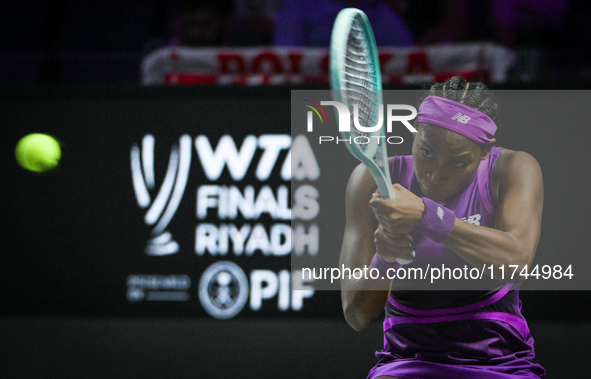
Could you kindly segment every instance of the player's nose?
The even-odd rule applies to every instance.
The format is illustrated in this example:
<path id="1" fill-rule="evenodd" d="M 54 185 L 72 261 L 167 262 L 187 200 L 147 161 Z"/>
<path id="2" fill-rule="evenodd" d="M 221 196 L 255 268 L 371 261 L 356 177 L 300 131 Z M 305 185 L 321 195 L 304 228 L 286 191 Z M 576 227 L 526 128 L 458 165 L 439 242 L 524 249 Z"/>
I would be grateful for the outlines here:
<path id="1" fill-rule="evenodd" d="M 427 173 L 427 178 L 428 176 L 429 181 L 432 185 L 437 186 L 443 184 L 445 181 L 445 177 L 444 172 L 443 174 L 441 170 L 431 170 L 431 171 Z"/>

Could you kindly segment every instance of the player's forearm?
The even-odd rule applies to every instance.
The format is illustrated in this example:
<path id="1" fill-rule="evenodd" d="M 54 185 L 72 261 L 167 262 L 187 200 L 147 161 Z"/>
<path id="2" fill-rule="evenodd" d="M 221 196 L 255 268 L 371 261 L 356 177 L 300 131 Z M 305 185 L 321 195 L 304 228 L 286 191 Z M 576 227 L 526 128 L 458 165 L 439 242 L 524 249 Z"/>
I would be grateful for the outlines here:
<path id="1" fill-rule="evenodd" d="M 341 284 L 343 288 L 341 292 L 343 310 L 345 318 L 349 325 L 355 330 L 360 331 L 364 329 L 379 317 L 383 311 L 389 295 L 390 291 L 382 289 L 391 286 L 391 280 L 384 280 L 380 279 L 376 280 L 353 279 L 351 280 L 343 280 Z"/>
<path id="2" fill-rule="evenodd" d="M 351 271 L 349 276 L 341 272 L 341 293 L 343 310 L 346 321 L 357 331 L 361 331 L 371 324 L 382 312 L 387 301 L 392 283 L 392 279 L 382 278 L 371 279 L 371 263 L 375 248 L 372 241 L 367 238 L 360 241 L 354 238 L 354 233 L 346 233 L 340 259 L 339 266 Z M 355 272 L 364 273 L 360 278 Z"/>
<path id="3" fill-rule="evenodd" d="M 523 267 L 528 266 L 532 263 L 539 238 L 539 232 L 534 236 L 528 236 L 523 238 L 519 238 L 510 233 L 495 229 L 479 226 L 469 224 L 456 218 L 454 224 L 453 229 L 451 233 L 443 243 L 453 250 L 460 256 L 475 267 L 492 266 L 497 270 L 503 265 L 519 265 L 519 272 Z M 497 275 L 501 272 L 495 273 L 495 277 L 502 277 Z M 519 281 L 519 276 L 513 279 Z"/>

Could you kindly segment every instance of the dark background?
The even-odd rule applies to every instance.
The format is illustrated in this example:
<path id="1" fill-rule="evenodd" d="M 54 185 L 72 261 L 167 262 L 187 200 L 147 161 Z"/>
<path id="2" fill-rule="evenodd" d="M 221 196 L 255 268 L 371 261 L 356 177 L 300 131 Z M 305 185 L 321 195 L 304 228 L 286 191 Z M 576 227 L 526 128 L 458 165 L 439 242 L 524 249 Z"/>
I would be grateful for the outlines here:
<path id="1" fill-rule="evenodd" d="M 144 211 L 137 206 L 132 190 L 128 150 L 148 132 L 154 134 L 158 141 L 174 143 L 181 134 L 208 134 L 212 142 L 223 133 L 231 133 L 238 142 L 245 134 L 289 133 L 290 88 L 199 88 L 55 89 L 8 90 L 1 96 L 2 196 L 0 279 L 4 297 L 0 303 L 1 373 L 6 377 L 107 377 L 185 377 L 217 375 L 227 377 L 242 375 L 302 377 L 363 377 L 374 362 L 371 352 L 381 348 L 380 322 L 361 333 L 354 332 L 341 317 L 339 292 L 322 290 L 305 302 L 303 312 L 278 312 L 273 301 L 267 301 L 258 313 L 245 308 L 234 320 L 218 321 L 205 314 L 197 301 L 179 304 L 128 303 L 125 298 L 125 278 L 132 273 L 198 273 L 216 259 L 196 256 L 189 248 L 167 258 L 145 256 L 142 251 L 150 229 L 142 223 Z M 541 261 L 556 264 L 573 260 L 575 278 L 585 277 L 589 239 L 586 216 L 589 161 L 586 156 L 587 132 L 583 110 L 589 96 L 587 91 L 522 92 L 532 99 L 533 109 L 516 116 L 507 102 L 507 112 L 517 120 L 501 122 L 498 144 L 531 152 L 541 163 L 545 178 L 545 206 L 543 234 L 538 251 Z M 538 361 L 555 377 L 582 375 L 591 329 L 586 309 L 591 297 L 583 283 L 582 291 L 522 291 L 523 309 L 537 343 Z M 41 175 L 20 169 L 14 158 L 14 147 L 19 138 L 32 131 L 55 135 L 63 145 L 63 159 L 58 169 Z M 170 227 L 182 246 L 191 246 L 195 221 L 193 190 L 203 178 L 198 169 L 191 170 L 187 191 Z M 246 267 L 261 268 L 261 264 L 289 268 L 289 260 L 255 257 L 234 260 Z M 339 170 L 349 171 L 357 162 L 346 155 Z M 342 197 L 344 188 L 334 183 L 334 197 Z M 540 111 L 529 123 L 526 116 L 538 107 Z M 209 129 L 211 124 L 224 126 L 217 134 Z M 335 163 L 324 162 L 320 172 L 331 174 L 325 168 Z M 165 159 L 170 145 L 166 144 L 161 156 Z M 338 175 L 334 178 L 345 183 L 346 176 Z M 549 113 L 552 104 L 561 109 Z"/>
<path id="2" fill-rule="evenodd" d="M 25 0 L 3 4 L 0 14 L 0 238 L 0 378 L 173 378 L 218 377 L 363 378 L 376 361 L 372 353 L 382 345 L 381 322 L 376 322 L 363 332 L 354 332 L 343 320 L 338 292 L 317 292 L 300 313 L 277 311 L 274 301 L 265 302 L 260 313 L 245 309 L 232 320 L 221 321 L 208 317 L 197 302 L 178 304 L 128 303 L 125 298 L 125 278 L 131 273 L 175 271 L 180 267 L 198 275 L 209 261 L 185 250 L 164 266 L 141 252 L 151 229 L 142 223 L 144 212 L 136 204 L 131 185 L 128 150 L 149 131 L 157 137 L 158 162 L 165 162 L 171 146 L 182 133 L 218 136 L 226 132 L 238 135 L 289 132 L 289 88 L 192 87 L 180 88 L 139 88 L 141 59 L 155 47 L 174 44 L 173 26 L 183 17 L 181 4 L 191 2 L 174 0 L 74 1 Z M 501 125 L 498 135 L 499 145 L 532 153 L 543 167 L 545 184 L 545 210 L 538 259 L 552 263 L 573 261 L 575 278 L 587 279 L 587 259 L 591 246 L 588 216 L 589 161 L 588 94 L 574 95 L 570 108 L 551 111 L 554 105 L 531 98 L 530 112 L 516 115 L 523 122 Z M 544 89 L 591 88 L 590 2 L 583 0 L 571 0 L 569 13 L 562 27 L 529 29 L 516 36 L 517 63 L 509 73 L 507 85 L 498 88 Z M 588 378 L 587 356 L 591 345 L 590 291 L 523 290 L 521 292 L 524 313 L 536 342 L 537 361 L 547 369 L 548 378 Z M 17 140 L 31 131 L 53 134 L 62 142 L 63 158 L 57 170 L 41 175 L 24 171 L 15 163 L 14 150 Z M 264 1 L 247 1 L 250 15 L 234 15 L 235 45 L 256 46 L 272 44 L 272 14 L 263 10 Z M 407 20 L 415 31 L 447 16 L 439 13 L 443 0 L 412 1 Z M 190 246 L 196 219 L 187 202 L 192 193 L 187 192 L 171 225 L 183 246 Z M 486 36 L 474 34 L 456 42 L 491 39 L 491 30 L 484 14 L 469 20 Z M 195 189 L 199 178 L 192 169 L 187 190 Z M 340 168 L 345 171 L 357 163 L 349 156 Z M 273 265 L 289 267 L 289 260 L 278 259 Z M 478 1 L 479 9 L 486 11 L 486 1 Z M 537 122 L 528 122 L 529 116 L 537 116 Z"/>

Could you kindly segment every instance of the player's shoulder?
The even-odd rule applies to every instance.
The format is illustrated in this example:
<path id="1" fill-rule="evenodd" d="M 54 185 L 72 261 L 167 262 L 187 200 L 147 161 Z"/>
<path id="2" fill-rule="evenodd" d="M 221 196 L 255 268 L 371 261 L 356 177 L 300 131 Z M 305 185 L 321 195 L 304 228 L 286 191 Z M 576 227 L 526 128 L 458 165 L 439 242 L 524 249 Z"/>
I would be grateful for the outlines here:
<path id="1" fill-rule="evenodd" d="M 349 182 L 347 185 L 348 187 L 352 185 L 356 187 L 362 185 L 360 186 L 364 186 L 368 183 L 373 182 L 373 178 L 371 174 L 367 168 L 363 163 L 359 163 L 353 170 L 349 178 Z"/>
<path id="2" fill-rule="evenodd" d="M 499 153 L 499 156 L 494 166 L 493 176 L 495 184 L 495 192 L 498 193 L 498 186 L 511 185 L 522 185 L 525 180 L 531 184 L 535 183 L 542 184 L 542 172 L 539 164 L 535 157 L 528 153 L 523 151 L 518 151 L 502 148 Z"/>
<path id="3" fill-rule="evenodd" d="M 496 175 L 509 174 L 517 170 L 537 170 L 541 168 L 535 157 L 524 151 L 519 151 L 501 148 L 498 159 L 495 163 L 494 171 Z"/>
<path id="4" fill-rule="evenodd" d="M 347 198 L 355 199 L 362 195 L 364 196 L 368 194 L 370 195 L 377 189 L 377 185 L 375 183 L 371 174 L 367 168 L 363 163 L 359 163 L 353 170 L 350 176 L 347 184 L 346 193 Z"/>

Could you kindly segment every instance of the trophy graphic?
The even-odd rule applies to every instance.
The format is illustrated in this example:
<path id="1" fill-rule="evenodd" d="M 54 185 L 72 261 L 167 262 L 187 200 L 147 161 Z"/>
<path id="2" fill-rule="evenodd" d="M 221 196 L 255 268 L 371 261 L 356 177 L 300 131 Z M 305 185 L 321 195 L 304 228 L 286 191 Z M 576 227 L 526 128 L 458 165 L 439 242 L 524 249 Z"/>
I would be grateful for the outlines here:
<path id="1" fill-rule="evenodd" d="M 183 196 L 187 183 L 191 159 L 192 138 L 187 134 L 180 137 L 178 146 L 172 145 L 167 171 L 159 189 L 156 191 L 154 171 L 154 151 L 155 137 L 147 133 L 142 140 L 141 148 L 135 143 L 131 149 L 131 166 L 133 185 L 138 204 L 142 209 L 147 209 L 144 220 L 147 225 L 154 226 L 151 232 L 151 237 L 148 241 L 145 250 L 145 254 L 153 256 L 161 256 L 174 254 L 178 252 L 180 248 L 178 243 L 173 239 L 171 233 L 165 230 L 175 213 Z M 156 195 L 152 200 L 150 193 Z"/>

